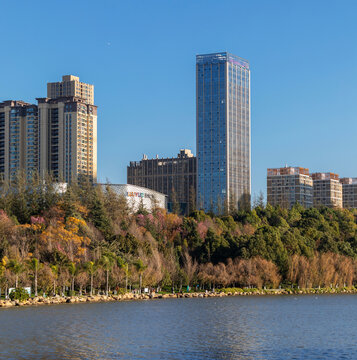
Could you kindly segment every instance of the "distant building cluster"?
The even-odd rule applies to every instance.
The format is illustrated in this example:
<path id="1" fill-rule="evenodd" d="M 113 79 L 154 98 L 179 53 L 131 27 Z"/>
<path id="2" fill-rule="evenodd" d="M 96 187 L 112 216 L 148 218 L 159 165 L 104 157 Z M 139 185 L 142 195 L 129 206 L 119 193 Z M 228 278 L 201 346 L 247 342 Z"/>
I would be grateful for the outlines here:
<path id="1" fill-rule="evenodd" d="M 357 208 L 357 178 L 344 178 L 340 179 L 338 174 L 332 173 L 309 173 L 309 169 L 298 167 L 284 167 L 282 168 L 267 169 L 267 202 L 273 206 L 278 205 L 284 208 L 291 208 L 297 203 L 307 208 L 312 207 L 321 207 L 321 206 L 342 208 Z"/>
<path id="2" fill-rule="evenodd" d="M 147 159 L 145 155 L 141 161 L 131 161 L 127 171 L 127 182 L 159 191 L 169 196 L 168 203 L 171 210 L 176 201 L 180 203 L 181 213 L 187 214 L 190 210 L 190 204 L 195 203 L 196 208 L 217 213 L 223 212 L 225 208 L 236 209 L 243 207 L 250 207 L 251 184 L 250 83 L 250 69 L 249 62 L 227 52 L 196 55 L 196 134 L 197 158 L 186 150 L 181 150 L 177 158 Z"/>
<path id="3" fill-rule="evenodd" d="M 94 86 L 80 82 L 78 77 L 70 75 L 63 77 L 61 82 L 47 84 L 47 98 L 37 98 L 37 105 L 15 100 L 9 100 L 0 103 L 0 176 L 4 179 L 12 181 L 20 170 L 26 174 L 26 178 L 30 180 L 35 171 L 42 175 L 50 172 L 55 178 L 68 182 L 84 177 L 95 183 L 97 176 L 97 108 L 94 104 Z"/>
<path id="4" fill-rule="evenodd" d="M 227 52 L 196 55 L 196 137 L 197 157 L 189 149 L 181 149 L 176 157 L 149 158 L 145 154 L 140 161 L 131 161 L 127 169 L 127 185 L 110 185 L 113 190 L 131 199 L 137 209 L 141 203 L 150 208 L 153 200 L 171 211 L 188 214 L 195 208 L 217 213 L 250 207 L 251 189 L 251 129 L 250 106 L 250 66 L 248 61 Z M 94 86 L 81 82 L 77 76 L 64 75 L 61 82 L 47 83 L 47 97 L 37 99 L 37 105 L 17 100 L 8 100 L 0 103 L 0 178 L 12 181 L 21 169 L 29 181 L 35 172 L 43 175 L 49 173 L 58 181 L 69 183 L 85 177 L 96 184 L 97 178 L 97 107 L 94 103 Z M 306 208 L 323 206 L 342 208 L 357 208 L 357 178 L 341 178 L 335 173 L 310 173 L 308 168 L 287 167 L 267 169 L 267 202 L 272 205 L 279 205 L 285 208 L 292 208 L 297 202 Z"/>
<path id="5" fill-rule="evenodd" d="M 127 169 L 127 184 L 152 190 L 168 197 L 168 210 L 187 214 L 195 208 L 220 213 L 228 208 L 250 207 L 251 181 L 250 68 L 248 61 L 227 52 L 196 55 L 196 134 L 197 158 L 190 150 L 184 149 L 174 158 L 169 157 L 149 159 L 144 155 L 141 161 L 131 161 Z M 37 99 L 37 104 L 32 104 L 17 100 L 11 100 L 0 102 L 0 178 L 12 181 L 20 170 L 24 172 L 29 181 L 36 171 L 42 176 L 50 172 L 56 179 L 69 183 L 85 177 L 96 184 L 97 178 L 97 107 L 94 103 L 94 86 L 81 82 L 77 76 L 65 75 L 60 82 L 47 83 L 47 97 Z M 115 189 L 123 189 L 123 185 L 113 185 Z"/>

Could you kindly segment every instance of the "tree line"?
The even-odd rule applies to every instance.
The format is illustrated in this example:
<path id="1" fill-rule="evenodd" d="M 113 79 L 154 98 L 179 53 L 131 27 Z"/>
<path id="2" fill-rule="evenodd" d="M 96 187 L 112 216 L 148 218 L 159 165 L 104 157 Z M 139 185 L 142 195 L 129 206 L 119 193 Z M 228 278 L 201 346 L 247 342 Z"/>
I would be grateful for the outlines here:
<path id="1" fill-rule="evenodd" d="M 224 287 L 260 287 L 296 286 L 303 287 L 350 286 L 356 283 L 357 273 L 357 237 L 356 210 L 317 208 L 305 209 L 297 204 L 291 210 L 265 205 L 261 201 L 251 210 L 234 210 L 222 216 L 216 216 L 193 209 L 189 216 L 179 216 L 154 206 L 150 212 L 142 206 L 134 212 L 125 198 L 113 192 L 109 186 L 105 189 L 86 182 L 69 185 L 66 192 L 59 192 L 55 182 L 49 176 L 44 180 L 35 175 L 29 184 L 20 173 L 12 183 L 1 183 L 0 190 L 0 287 L 4 295 L 10 287 L 31 286 L 34 294 L 106 293 L 132 290 L 141 291 L 144 286 L 178 292 L 187 286 L 197 289 L 208 289 Z"/>

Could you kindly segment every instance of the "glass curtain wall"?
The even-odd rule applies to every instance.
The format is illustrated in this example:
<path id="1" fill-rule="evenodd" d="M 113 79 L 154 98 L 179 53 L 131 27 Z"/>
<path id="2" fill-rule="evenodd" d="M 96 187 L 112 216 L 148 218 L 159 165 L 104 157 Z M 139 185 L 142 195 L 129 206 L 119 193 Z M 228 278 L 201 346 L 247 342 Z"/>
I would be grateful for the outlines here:
<path id="1" fill-rule="evenodd" d="M 197 186 L 197 204 L 198 208 L 217 213 L 222 213 L 228 207 L 237 207 L 242 200 L 247 201 L 250 197 L 250 97 L 249 64 L 244 60 L 228 53 L 217 53 L 196 56 L 196 85 L 197 127 L 197 155 L 198 159 Z"/>

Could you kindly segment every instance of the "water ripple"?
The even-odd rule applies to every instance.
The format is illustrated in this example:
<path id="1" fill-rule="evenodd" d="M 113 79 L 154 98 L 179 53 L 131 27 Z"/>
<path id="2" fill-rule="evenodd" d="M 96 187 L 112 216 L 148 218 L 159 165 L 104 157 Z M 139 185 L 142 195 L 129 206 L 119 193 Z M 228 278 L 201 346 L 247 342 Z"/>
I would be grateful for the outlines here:
<path id="1" fill-rule="evenodd" d="M 153 301 L 63 305 L 4 309 L 0 309 L 0 359 L 74 359 L 166 359 L 170 360 L 183 359 L 195 360 L 208 359 L 216 360 L 253 359 L 357 359 L 357 345 L 355 341 L 357 330 L 357 297 L 353 295 L 318 296 L 240 297 L 196 299 L 173 299 Z"/>

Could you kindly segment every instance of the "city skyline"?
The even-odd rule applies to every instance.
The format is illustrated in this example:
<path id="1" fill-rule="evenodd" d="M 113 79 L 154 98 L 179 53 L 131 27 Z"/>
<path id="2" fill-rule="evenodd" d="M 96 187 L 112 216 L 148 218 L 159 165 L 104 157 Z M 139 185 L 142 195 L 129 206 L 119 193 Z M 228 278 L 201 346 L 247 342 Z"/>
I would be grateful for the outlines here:
<path id="1" fill-rule="evenodd" d="M 265 191 L 266 171 L 267 167 L 280 167 L 287 163 L 293 166 L 301 164 L 310 168 L 312 172 L 332 169 L 344 177 L 356 176 L 357 167 L 354 163 L 356 152 L 353 135 L 357 131 L 355 94 L 357 50 L 352 46 L 356 27 L 353 15 L 357 10 L 357 5 L 351 1 L 344 2 L 344 8 L 332 2 L 301 2 L 297 5 L 279 1 L 267 4 L 258 1 L 249 3 L 227 1 L 222 4 L 204 3 L 167 5 L 163 3 L 141 4 L 141 12 L 135 12 L 132 4 L 106 3 L 95 11 L 91 8 L 84 9 L 80 4 L 71 4 L 73 11 L 81 12 L 86 20 L 94 24 L 80 42 L 72 35 L 84 27 L 84 19 L 62 26 L 66 6 L 57 7 L 58 19 L 49 17 L 53 4 L 46 7 L 40 2 L 33 4 L 5 4 L 5 11 L 18 14 L 18 26 L 13 27 L 9 17 L 2 22 L 3 46 L 7 48 L 2 57 L 3 68 L 0 95 L 1 100 L 17 99 L 33 103 L 33 94 L 45 94 L 45 82 L 53 81 L 64 74 L 75 74 L 96 86 L 96 103 L 99 107 L 100 119 L 98 126 L 98 176 L 100 181 L 125 183 L 127 163 L 145 153 L 150 157 L 174 157 L 178 148 L 190 148 L 196 156 L 195 141 L 195 98 L 194 67 L 196 54 L 227 50 L 249 60 L 254 71 L 251 81 L 252 95 L 252 195 Z M 19 40 L 26 47 L 26 57 L 14 57 Z M 50 36 L 48 30 L 53 26 L 62 28 L 61 32 Z M 237 10 L 245 16 L 240 18 L 240 28 L 235 27 Z M 90 49 L 90 57 L 86 51 L 76 52 L 79 47 Z M 39 25 L 35 30 L 31 25 L 34 21 Z M 31 7 L 31 20 L 26 16 Z M 131 81 L 137 75 L 140 82 Z M 144 37 L 141 28 L 146 28 Z M 222 26 L 211 26 L 212 22 Z M 131 146 L 135 141 L 139 146 Z"/>

